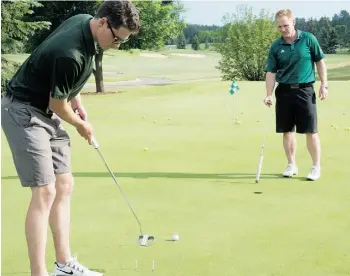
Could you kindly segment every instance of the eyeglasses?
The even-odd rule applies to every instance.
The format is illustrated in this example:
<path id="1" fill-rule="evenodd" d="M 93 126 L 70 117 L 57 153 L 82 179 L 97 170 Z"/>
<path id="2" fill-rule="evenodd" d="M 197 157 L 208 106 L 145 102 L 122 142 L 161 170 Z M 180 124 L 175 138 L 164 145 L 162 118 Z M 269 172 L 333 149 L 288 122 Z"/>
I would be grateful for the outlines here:
<path id="1" fill-rule="evenodd" d="M 107 24 L 109 29 L 110 29 L 112 34 L 114 38 L 113 44 L 121 44 L 126 42 L 130 39 L 129 38 L 122 40 L 124 39 L 122 39 L 114 33 L 114 32 L 111 25 L 110 24 L 108 20 L 107 19 Z"/>

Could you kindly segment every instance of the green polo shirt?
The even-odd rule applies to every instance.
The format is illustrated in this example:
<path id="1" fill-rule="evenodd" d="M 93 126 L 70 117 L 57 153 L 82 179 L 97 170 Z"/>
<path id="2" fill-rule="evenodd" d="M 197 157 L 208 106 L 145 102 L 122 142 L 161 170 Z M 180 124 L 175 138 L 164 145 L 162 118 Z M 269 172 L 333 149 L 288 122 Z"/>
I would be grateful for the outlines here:
<path id="1" fill-rule="evenodd" d="M 70 100 L 78 94 L 91 75 L 93 68 L 93 58 L 96 52 L 96 47 L 92 35 L 90 27 L 90 21 L 93 17 L 90 15 L 82 14 L 71 17 L 64 22 L 44 41 L 33 52 L 23 64 L 8 84 L 7 89 L 14 97 L 19 100 L 46 111 L 48 107 L 50 96 L 55 99 L 65 99 Z"/>
<path id="2" fill-rule="evenodd" d="M 315 82 L 315 68 L 314 63 L 319 61 L 325 57 L 325 56 L 317 40 L 313 34 L 297 30 L 297 39 L 291 44 L 284 41 L 283 37 L 279 38 L 278 40 L 274 41 L 270 48 L 265 71 L 268 72 L 276 73 L 276 81 L 279 83 L 293 84 Z"/>

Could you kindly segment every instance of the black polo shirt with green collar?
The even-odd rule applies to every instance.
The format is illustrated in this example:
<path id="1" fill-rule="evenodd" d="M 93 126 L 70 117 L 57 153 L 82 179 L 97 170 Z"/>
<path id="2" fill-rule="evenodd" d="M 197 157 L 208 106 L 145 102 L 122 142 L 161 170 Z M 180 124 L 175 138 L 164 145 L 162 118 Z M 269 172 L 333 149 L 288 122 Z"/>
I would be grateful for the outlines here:
<path id="1" fill-rule="evenodd" d="M 276 73 L 276 80 L 278 83 L 293 84 L 315 82 L 315 68 L 314 63 L 319 61 L 325 57 L 325 56 L 317 40 L 313 34 L 297 30 L 297 39 L 291 44 L 284 41 L 283 37 L 281 37 L 272 44 L 269 52 L 265 71 L 268 72 Z"/>
<path id="2" fill-rule="evenodd" d="M 93 58 L 96 52 L 96 46 L 90 28 L 90 21 L 93 17 L 91 15 L 81 14 L 72 17 L 64 22 L 40 44 L 22 65 L 7 86 L 7 90 L 16 99 L 31 105 L 40 109 L 46 111 L 48 107 L 50 97 L 57 99 L 65 99 L 70 100 L 78 94 L 91 75 L 93 68 Z"/>

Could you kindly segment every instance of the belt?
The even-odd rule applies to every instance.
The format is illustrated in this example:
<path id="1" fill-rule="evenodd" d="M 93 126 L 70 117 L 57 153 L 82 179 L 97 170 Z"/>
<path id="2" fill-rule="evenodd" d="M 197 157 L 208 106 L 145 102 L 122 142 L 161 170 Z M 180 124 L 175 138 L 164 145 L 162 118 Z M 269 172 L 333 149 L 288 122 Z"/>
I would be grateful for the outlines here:
<path id="1" fill-rule="evenodd" d="M 44 110 L 38 107 L 31 104 L 30 102 L 22 101 L 14 97 L 14 95 L 6 91 L 5 90 L 4 97 L 8 98 L 11 102 L 15 102 L 19 103 L 23 105 L 27 105 L 32 107 L 31 108 L 51 118 L 53 114 L 53 112 L 47 108 L 47 110 Z"/>
<path id="2" fill-rule="evenodd" d="M 30 105 L 30 103 L 23 101 L 20 100 L 14 97 L 14 95 L 6 91 L 5 90 L 4 97 L 8 98 L 11 102 L 15 102 L 20 103 L 26 105 Z"/>
<path id="3" fill-rule="evenodd" d="M 310 83 L 303 83 L 295 84 L 291 84 L 279 83 L 279 86 L 284 87 L 293 88 L 291 89 L 302 88 L 311 87 L 313 86 L 313 82 L 308 82 Z"/>

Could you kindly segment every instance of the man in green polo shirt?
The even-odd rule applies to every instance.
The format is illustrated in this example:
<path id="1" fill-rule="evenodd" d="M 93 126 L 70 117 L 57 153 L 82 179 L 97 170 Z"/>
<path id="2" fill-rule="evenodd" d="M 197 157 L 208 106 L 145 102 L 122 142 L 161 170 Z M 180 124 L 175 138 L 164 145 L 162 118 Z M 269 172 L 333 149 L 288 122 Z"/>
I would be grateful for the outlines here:
<path id="1" fill-rule="evenodd" d="M 283 173 L 283 177 L 291 177 L 299 172 L 296 163 L 296 139 L 293 131 L 306 135 L 307 147 L 312 159 L 312 166 L 310 172 L 307 177 L 308 180 L 316 180 L 320 178 L 321 172 L 320 163 L 321 149 L 317 126 L 316 96 L 314 91 L 315 73 L 314 67 L 315 63 L 321 82 L 319 93 L 320 100 L 324 100 L 328 95 L 327 72 L 323 53 L 316 38 L 311 33 L 299 31 L 295 29 L 295 20 L 290 9 L 278 11 L 275 17 L 277 26 L 282 36 L 278 40 L 274 41 L 270 49 L 267 61 L 266 70 L 266 85 L 267 95 L 264 101 L 266 105 L 271 106 L 272 102 L 272 96 L 276 80 L 278 83 L 275 93 L 276 97 L 276 133 L 283 133 L 283 145 L 288 162 L 288 166 Z"/>
<path id="2" fill-rule="evenodd" d="M 84 14 L 75 16 L 65 21 L 37 48 L 23 64 L 8 84 L 5 95 L 1 102 L 1 109 L 2 127 L 10 147 L 17 172 L 23 187 L 30 187 L 32 195 L 25 222 L 25 230 L 31 269 L 31 276 L 48 276 L 45 258 L 48 224 L 53 235 L 56 257 L 54 268 L 54 275 L 91 276 L 103 275 L 100 273 L 94 272 L 81 265 L 71 254 L 69 241 L 70 223 L 70 201 L 73 185 L 73 178 L 71 173 L 70 152 L 70 138 L 62 126 L 61 119 L 73 125 L 81 136 L 91 144 L 93 135 L 93 128 L 87 121 L 87 113 L 82 104 L 79 92 L 90 77 L 93 69 L 93 60 L 98 44 L 102 49 L 117 48 L 131 36 L 139 31 L 140 24 L 138 11 L 130 1 L 104 1 L 94 17 Z M 73 110 L 78 110 L 79 117 Z M 87 225 L 91 222 L 86 220 Z"/>

